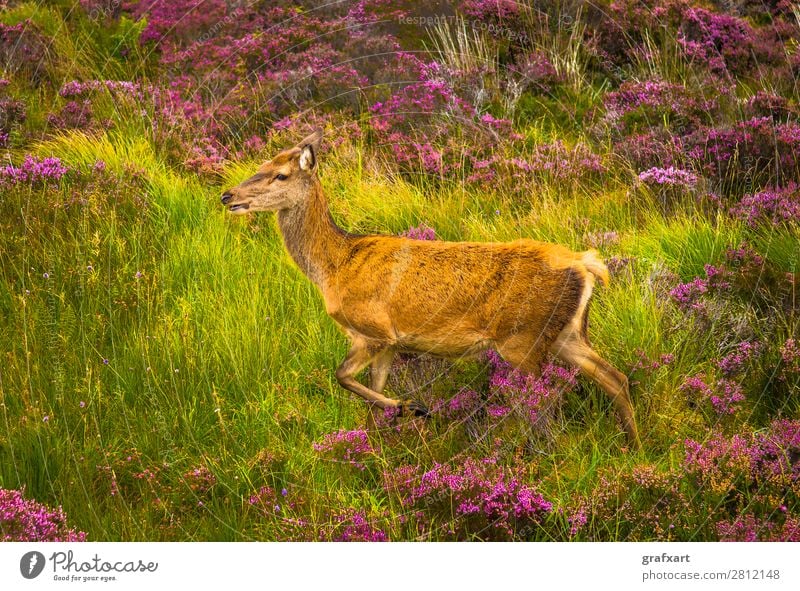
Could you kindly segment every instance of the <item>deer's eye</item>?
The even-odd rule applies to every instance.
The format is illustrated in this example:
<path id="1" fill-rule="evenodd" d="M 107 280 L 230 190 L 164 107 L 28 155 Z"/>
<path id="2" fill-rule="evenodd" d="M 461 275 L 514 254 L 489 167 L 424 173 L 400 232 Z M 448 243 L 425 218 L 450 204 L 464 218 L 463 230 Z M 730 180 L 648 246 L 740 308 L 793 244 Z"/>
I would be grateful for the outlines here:
<path id="1" fill-rule="evenodd" d="M 282 181 L 287 179 L 288 178 L 287 175 L 281 174 L 277 174 L 275 177 L 276 180 Z"/>

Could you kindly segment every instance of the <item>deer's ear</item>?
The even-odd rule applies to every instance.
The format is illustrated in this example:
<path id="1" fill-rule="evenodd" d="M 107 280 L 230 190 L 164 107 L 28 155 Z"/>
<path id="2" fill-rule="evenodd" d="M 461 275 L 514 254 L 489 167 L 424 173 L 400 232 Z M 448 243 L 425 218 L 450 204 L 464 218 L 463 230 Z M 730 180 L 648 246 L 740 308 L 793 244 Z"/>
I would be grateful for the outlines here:
<path id="1" fill-rule="evenodd" d="M 309 144 L 302 148 L 299 157 L 299 166 L 302 171 L 312 171 L 316 166 L 316 155 L 312 145 Z"/>
<path id="2" fill-rule="evenodd" d="M 319 149 L 323 135 L 323 131 L 320 129 L 316 129 L 314 132 L 305 138 L 297 144 L 297 147 L 301 149 L 308 145 L 312 145 L 315 152 Z"/>
<path id="3" fill-rule="evenodd" d="M 322 142 L 322 130 L 318 129 L 296 146 L 300 151 L 299 161 L 300 169 L 309 172 L 313 170 L 317 167 L 317 154 L 319 151 L 319 146 Z"/>
<path id="4" fill-rule="evenodd" d="M 299 165 L 302 170 L 307 171 L 311 171 L 316 167 L 317 161 L 317 156 L 322 138 L 322 130 L 318 129 L 310 135 L 302 140 L 297 146 L 301 151 L 299 158 Z"/>

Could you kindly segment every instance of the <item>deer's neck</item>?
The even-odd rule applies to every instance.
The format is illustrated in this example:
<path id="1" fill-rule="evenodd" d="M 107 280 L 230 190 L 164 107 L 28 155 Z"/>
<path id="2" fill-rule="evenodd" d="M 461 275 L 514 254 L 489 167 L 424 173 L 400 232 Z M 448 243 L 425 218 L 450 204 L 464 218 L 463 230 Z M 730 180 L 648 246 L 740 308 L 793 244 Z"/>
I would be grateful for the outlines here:
<path id="1" fill-rule="evenodd" d="M 279 211 L 277 215 L 278 224 L 286 247 L 291 257 L 306 276 L 320 288 L 327 277 L 334 273 L 348 238 L 348 234 L 336 225 L 330 214 L 322 188 L 318 180 L 315 178 L 310 181 L 309 196 L 304 202 L 290 209 Z"/>

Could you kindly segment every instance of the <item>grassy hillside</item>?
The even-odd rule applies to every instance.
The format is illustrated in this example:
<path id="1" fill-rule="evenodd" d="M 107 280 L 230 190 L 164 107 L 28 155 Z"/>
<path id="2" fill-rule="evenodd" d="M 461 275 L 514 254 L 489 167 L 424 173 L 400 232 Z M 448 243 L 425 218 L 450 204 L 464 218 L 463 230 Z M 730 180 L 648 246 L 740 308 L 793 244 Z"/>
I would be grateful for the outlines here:
<path id="1" fill-rule="evenodd" d="M 0 536 L 10 539 L 171 540 L 800 540 L 800 274 L 800 109 L 796 81 L 800 27 L 788 4 L 737 2 L 459 2 L 428 9 L 377 0 L 330 5 L 314 2 L 64 2 L 11 3 L 0 14 L 0 337 L 0 482 Z M 286 255 L 272 214 L 230 217 L 218 203 L 222 191 L 252 174 L 258 164 L 320 125 L 326 132 L 319 172 L 336 221 L 347 230 L 431 238 L 490 241 L 527 237 L 600 250 L 612 271 L 612 285 L 597 290 L 589 316 L 593 346 L 629 377 L 644 449 L 630 452 L 606 396 L 587 381 L 551 364 L 539 380 L 516 374 L 494 355 L 478 360 L 397 359 L 388 388 L 395 397 L 420 399 L 435 411 L 429 420 L 387 416 L 376 431 L 365 432 L 366 406 L 337 385 L 333 372 L 348 348 L 316 291 Z M 48 513 L 49 529 L 32 521 L 37 512 Z"/>

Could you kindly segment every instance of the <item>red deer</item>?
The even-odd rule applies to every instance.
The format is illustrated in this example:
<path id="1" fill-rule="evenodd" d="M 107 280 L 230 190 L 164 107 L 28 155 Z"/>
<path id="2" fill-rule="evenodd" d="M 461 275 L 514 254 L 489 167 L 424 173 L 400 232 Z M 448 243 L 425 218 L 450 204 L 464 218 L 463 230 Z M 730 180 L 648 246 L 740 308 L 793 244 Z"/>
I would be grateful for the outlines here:
<path id="1" fill-rule="evenodd" d="M 632 447 L 640 446 L 626 377 L 591 348 L 587 335 L 588 304 L 597 278 L 607 285 L 609 272 L 595 250 L 574 252 L 562 246 L 525 239 L 502 243 L 423 241 L 388 235 L 353 235 L 339 228 L 332 219 L 317 172 L 321 130 L 263 164 L 253 176 L 222 194 L 222 202 L 232 214 L 274 210 L 286 249 L 301 271 L 319 288 L 327 311 L 351 340 L 351 348 L 335 374 L 341 386 L 381 409 L 394 408 L 420 415 L 428 414 L 424 406 L 415 401 L 400 401 L 383 395 L 395 352 L 427 353 L 447 357 L 471 355 L 493 347 L 513 367 L 536 374 L 548 353 L 580 369 L 610 397 Z M 371 365 L 369 387 L 359 382 L 355 375 Z"/>

